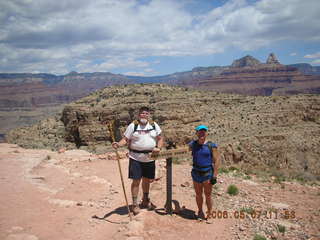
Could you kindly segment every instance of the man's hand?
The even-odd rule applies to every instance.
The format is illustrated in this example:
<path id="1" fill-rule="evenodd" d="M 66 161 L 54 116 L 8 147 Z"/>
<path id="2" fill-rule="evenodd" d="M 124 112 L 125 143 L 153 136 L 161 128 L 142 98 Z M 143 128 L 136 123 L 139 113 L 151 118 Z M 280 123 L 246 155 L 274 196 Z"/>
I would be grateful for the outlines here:
<path id="1" fill-rule="evenodd" d="M 120 147 L 118 142 L 113 142 L 112 145 L 113 148 L 116 149 Z"/>
<path id="2" fill-rule="evenodd" d="M 152 151 L 152 153 L 157 154 L 161 151 L 161 149 L 157 147 L 155 147 Z"/>

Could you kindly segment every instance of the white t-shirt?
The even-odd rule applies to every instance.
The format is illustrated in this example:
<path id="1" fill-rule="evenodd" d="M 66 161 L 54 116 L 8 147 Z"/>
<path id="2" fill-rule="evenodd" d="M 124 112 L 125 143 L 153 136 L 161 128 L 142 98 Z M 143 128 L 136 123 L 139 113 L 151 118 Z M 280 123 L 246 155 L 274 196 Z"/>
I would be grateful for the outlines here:
<path id="1" fill-rule="evenodd" d="M 130 140 L 130 144 L 129 148 L 132 149 L 139 151 L 148 151 L 148 150 L 152 151 L 156 146 L 156 137 L 160 135 L 161 134 L 161 130 L 159 126 L 155 121 L 154 123 L 155 127 L 155 131 L 152 126 L 149 122 L 145 125 L 140 125 L 139 123 L 136 130 L 134 133 L 134 123 L 131 123 L 127 128 L 124 134 L 124 136 Z M 143 162 L 149 162 L 154 161 L 148 157 L 148 154 L 142 153 L 138 153 L 130 151 L 129 153 L 129 157 L 138 161 Z"/>

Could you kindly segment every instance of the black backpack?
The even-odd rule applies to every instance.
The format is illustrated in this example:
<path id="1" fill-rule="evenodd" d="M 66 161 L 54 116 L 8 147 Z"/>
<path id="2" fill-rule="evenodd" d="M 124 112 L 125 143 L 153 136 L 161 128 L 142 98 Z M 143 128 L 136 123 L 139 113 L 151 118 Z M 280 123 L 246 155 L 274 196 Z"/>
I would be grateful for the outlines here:
<path id="1" fill-rule="evenodd" d="M 139 121 L 137 120 L 135 120 L 133 121 L 134 125 L 134 129 L 133 133 L 136 132 L 139 124 Z M 148 129 L 147 131 L 150 131 L 155 130 L 155 122 L 152 120 L 151 120 L 147 122 L 149 122 L 149 123 L 152 127 L 152 129 Z"/>

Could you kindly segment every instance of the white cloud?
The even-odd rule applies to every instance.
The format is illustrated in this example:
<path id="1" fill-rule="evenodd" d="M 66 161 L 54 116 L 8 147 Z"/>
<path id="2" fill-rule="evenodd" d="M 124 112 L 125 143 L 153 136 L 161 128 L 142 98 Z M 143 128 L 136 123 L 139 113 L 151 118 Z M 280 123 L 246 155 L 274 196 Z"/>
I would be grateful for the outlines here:
<path id="1" fill-rule="evenodd" d="M 320 5 L 318 0 L 301 1 L 297 0 L 262 0 L 250 5 L 246 0 L 231 0 L 220 7 L 206 12 L 201 15 L 193 15 L 183 6 L 190 1 L 166 0 L 152 0 L 142 4 L 137 0 L 97 0 L 93 1 L 81 0 L 55 1 L 47 0 L 13 0 L 0 2 L 0 58 L 5 60 L 0 61 L 0 71 L 35 71 L 57 73 L 65 73 L 71 70 L 82 71 L 110 71 L 120 68 L 143 68 L 148 67 L 148 62 L 139 60 L 148 56 L 185 56 L 208 55 L 222 52 L 226 49 L 234 47 L 243 50 L 249 50 L 267 46 L 277 41 L 286 40 L 320 41 L 320 19 L 317 15 L 320 11 Z"/>
<path id="2" fill-rule="evenodd" d="M 75 66 L 74 70 L 78 72 L 102 72 L 109 71 L 113 69 L 122 68 L 139 68 L 148 67 L 149 63 L 148 62 L 136 60 L 132 58 L 113 58 L 104 61 L 100 63 L 95 63 L 91 61 L 86 60 L 82 60 L 80 63 Z"/>
<path id="3" fill-rule="evenodd" d="M 317 52 L 317 53 L 305 55 L 304 58 L 320 58 L 320 52 Z"/>
<path id="4" fill-rule="evenodd" d="M 290 53 L 290 56 L 297 56 L 297 53 L 293 52 L 294 53 Z"/>

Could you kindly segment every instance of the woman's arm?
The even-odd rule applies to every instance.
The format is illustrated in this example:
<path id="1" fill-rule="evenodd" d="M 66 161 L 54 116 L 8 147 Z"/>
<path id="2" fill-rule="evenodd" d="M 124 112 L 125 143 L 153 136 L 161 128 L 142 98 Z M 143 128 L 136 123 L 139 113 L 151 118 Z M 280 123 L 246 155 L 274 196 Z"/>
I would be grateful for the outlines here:
<path id="1" fill-rule="evenodd" d="M 213 176 L 216 177 L 217 177 L 218 173 L 218 170 L 220 166 L 220 154 L 217 148 L 213 148 L 212 150 L 214 161 L 214 169 Z"/>

